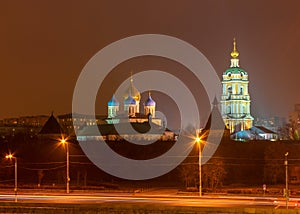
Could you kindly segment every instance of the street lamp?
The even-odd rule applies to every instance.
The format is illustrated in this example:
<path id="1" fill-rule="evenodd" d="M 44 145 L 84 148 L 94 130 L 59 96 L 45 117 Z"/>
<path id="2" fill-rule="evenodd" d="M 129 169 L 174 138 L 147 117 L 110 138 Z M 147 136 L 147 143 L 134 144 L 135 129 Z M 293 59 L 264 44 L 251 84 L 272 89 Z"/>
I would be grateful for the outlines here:
<path id="1" fill-rule="evenodd" d="M 17 202 L 17 157 L 15 157 L 11 154 L 9 154 L 4 157 L 7 159 L 11 159 L 9 160 L 14 159 L 15 161 L 15 185 L 14 189 L 15 195 L 15 202 Z"/>
<path id="2" fill-rule="evenodd" d="M 288 209 L 289 192 L 288 187 L 288 154 L 290 153 L 286 152 L 285 157 L 284 166 L 285 164 L 285 176 L 286 180 L 285 178 L 286 182 L 285 195 L 286 199 L 286 209 Z"/>
<path id="3" fill-rule="evenodd" d="M 61 139 L 61 144 L 66 145 L 66 160 L 67 164 L 66 169 L 66 192 L 68 195 L 69 191 L 69 184 L 70 180 L 69 171 L 69 146 L 68 142 L 64 139 Z"/>
<path id="4" fill-rule="evenodd" d="M 201 143 L 201 136 L 200 138 L 199 133 L 200 132 L 196 131 L 196 136 L 195 141 L 198 145 L 199 153 L 199 162 L 198 160 L 199 166 L 199 197 L 202 197 L 202 158 Z"/>

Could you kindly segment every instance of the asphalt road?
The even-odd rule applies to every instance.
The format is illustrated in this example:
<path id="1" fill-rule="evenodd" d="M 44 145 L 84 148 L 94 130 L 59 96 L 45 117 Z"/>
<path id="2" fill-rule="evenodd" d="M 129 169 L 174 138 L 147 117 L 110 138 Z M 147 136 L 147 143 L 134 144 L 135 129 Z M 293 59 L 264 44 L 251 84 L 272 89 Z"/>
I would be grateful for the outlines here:
<path id="1" fill-rule="evenodd" d="M 106 203 L 117 203 L 140 204 L 151 204 L 175 206 L 183 206 L 206 207 L 249 207 L 266 206 L 275 208 L 284 207 L 286 206 L 286 202 L 283 198 L 269 197 L 260 197 L 226 196 L 204 196 L 200 198 L 196 196 L 181 196 L 151 195 L 135 194 L 137 195 L 111 193 L 92 195 L 86 194 L 82 195 L 74 194 L 46 194 L 19 194 L 17 197 L 18 202 L 41 203 L 67 203 L 82 204 L 99 203 L 97 204 Z M 4 202 L 7 201 L 15 201 L 15 194 L 0 194 L 0 201 Z M 290 209 L 298 209 L 297 205 L 297 201 L 300 201 L 300 198 L 291 198 L 288 204 Z"/>

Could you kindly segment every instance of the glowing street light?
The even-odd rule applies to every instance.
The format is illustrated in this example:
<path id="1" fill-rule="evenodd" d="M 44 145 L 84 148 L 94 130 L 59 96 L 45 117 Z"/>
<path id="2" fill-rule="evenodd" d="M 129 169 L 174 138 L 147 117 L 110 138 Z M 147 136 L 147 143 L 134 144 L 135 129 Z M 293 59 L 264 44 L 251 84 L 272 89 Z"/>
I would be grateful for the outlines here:
<path id="1" fill-rule="evenodd" d="M 69 170 L 69 146 L 68 142 L 64 139 L 61 139 L 61 144 L 66 145 L 66 160 L 67 164 L 66 171 L 66 193 L 69 193 L 69 185 L 70 181 Z"/>
<path id="2" fill-rule="evenodd" d="M 196 136 L 195 141 L 198 145 L 199 153 L 199 162 L 198 160 L 199 166 L 199 197 L 202 197 L 202 157 L 201 142 L 202 140 L 200 136 L 199 137 L 201 130 L 196 130 Z"/>
<path id="3" fill-rule="evenodd" d="M 9 154 L 4 157 L 7 159 L 11 159 L 9 160 L 14 159 L 15 161 L 15 185 L 14 189 L 15 195 L 15 202 L 17 202 L 17 157 L 15 157 L 11 154 Z"/>

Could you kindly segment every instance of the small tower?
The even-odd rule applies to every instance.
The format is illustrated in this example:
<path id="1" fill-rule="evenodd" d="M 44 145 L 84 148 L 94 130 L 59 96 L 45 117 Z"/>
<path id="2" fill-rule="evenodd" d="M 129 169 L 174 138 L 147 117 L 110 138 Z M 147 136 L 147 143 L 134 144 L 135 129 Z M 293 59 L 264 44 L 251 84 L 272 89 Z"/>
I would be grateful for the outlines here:
<path id="1" fill-rule="evenodd" d="M 134 117 L 137 112 L 138 114 L 137 110 L 137 106 L 136 101 L 131 95 L 130 93 L 129 95 L 124 101 L 124 111 L 127 112 L 128 112 L 128 116 L 130 117 Z"/>
<path id="2" fill-rule="evenodd" d="M 237 58 L 239 54 L 236 47 L 236 41 L 234 37 L 233 44 L 233 50 L 231 53 L 231 63 L 230 67 L 223 74 L 223 79 L 222 84 L 223 90 L 221 98 L 221 111 L 224 122 L 226 126 L 230 131 L 231 133 L 242 130 L 246 130 L 252 127 L 253 119 L 250 113 L 250 96 L 248 92 L 248 73 L 239 66 L 239 59 Z"/>
<path id="3" fill-rule="evenodd" d="M 119 103 L 115 97 L 115 95 L 113 95 L 111 99 L 110 101 L 109 99 L 108 106 L 108 118 L 114 118 L 116 117 L 119 110 Z"/>
<path id="4" fill-rule="evenodd" d="M 151 114 L 152 117 L 155 118 L 155 112 L 156 102 L 152 99 L 150 91 L 148 97 L 148 98 L 144 104 L 144 114 L 147 115 Z"/>

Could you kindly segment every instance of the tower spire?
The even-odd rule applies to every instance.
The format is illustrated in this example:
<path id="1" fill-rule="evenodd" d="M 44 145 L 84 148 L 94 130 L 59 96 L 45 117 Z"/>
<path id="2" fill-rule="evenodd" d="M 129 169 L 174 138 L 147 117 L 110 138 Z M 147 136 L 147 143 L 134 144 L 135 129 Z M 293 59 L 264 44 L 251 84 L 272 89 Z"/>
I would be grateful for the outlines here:
<path id="1" fill-rule="evenodd" d="M 133 74 L 132 69 L 130 72 L 130 82 L 133 82 L 133 76 L 132 78 Z"/>
<path id="2" fill-rule="evenodd" d="M 234 59 L 238 57 L 239 56 L 239 52 L 237 51 L 236 44 L 236 40 L 234 36 L 233 43 L 233 52 L 232 50 L 231 55 Z"/>
<path id="3" fill-rule="evenodd" d="M 233 51 L 231 52 L 232 60 L 231 58 L 231 63 L 230 67 L 239 67 L 239 59 L 237 57 L 239 56 L 239 52 L 237 51 L 236 44 L 236 40 L 234 36 L 233 43 Z"/>

